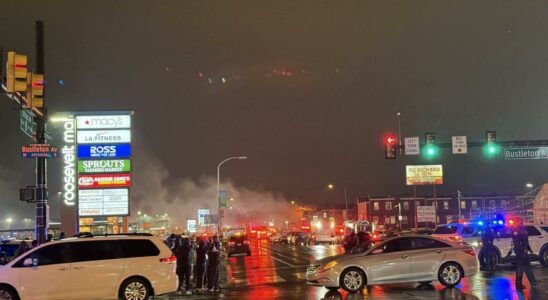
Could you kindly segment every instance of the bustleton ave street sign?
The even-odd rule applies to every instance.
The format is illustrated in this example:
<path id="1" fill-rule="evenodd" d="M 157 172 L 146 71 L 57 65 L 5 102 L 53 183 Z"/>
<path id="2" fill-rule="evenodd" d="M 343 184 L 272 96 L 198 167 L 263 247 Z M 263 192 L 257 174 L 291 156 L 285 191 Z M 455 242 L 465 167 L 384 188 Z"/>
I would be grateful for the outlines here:
<path id="1" fill-rule="evenodd" d="M 504 158 L 507 160 L 512 160 L 535 159 L 548 159 L 548 147 L 524 147 L 520 148 L 504 148 Z"/>

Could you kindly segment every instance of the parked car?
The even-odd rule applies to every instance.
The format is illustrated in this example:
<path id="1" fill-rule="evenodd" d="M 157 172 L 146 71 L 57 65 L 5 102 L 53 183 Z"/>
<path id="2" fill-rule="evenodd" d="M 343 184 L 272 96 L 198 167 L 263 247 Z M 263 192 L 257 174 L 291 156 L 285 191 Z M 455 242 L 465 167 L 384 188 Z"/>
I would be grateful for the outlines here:
<path id="1" fill-rule="evenodd" d="M 432 235 L 432 236 L 444 239 L 447 239 L 455 241 L 461 241 L 468 238 L 479 235 L 480 228 L 475 224 L 449 223 L 451 224 L 445 224 L 437 226 Z"/>
<path id="2" fill-rule="evenodd" d="M 377 242 L 371 247 L 360 253 L 341 255 L 325 258 L 314 262 L 308 266 L 306 276 L 307 283 L 311 285 L 323 286 L 329 289 L 336 289 L 340 287 L 351 293 L 359 292 L 367 285 L 412 282 L 428 283 L 437 280 L 444 285 L 450 287 L 457 285 L 464 276 L 469 276 L 477 273 L 479 268 L 474 249 L 469 246 L 455 243 L 423 235 L 407 235 L 390 238 Z"/>
<path id="3" fill-rule="evenodd" d="M 251 249 L 249 241 L 247 237 L 245 236 L 231 236 L 228 243 L 227 252 L 228 257 L 229 257 L 236 254 L 244 254 L 248 256 L 252 255 L 251 254 Z"/>
<path id="4" fill-rule="evenodd" d="M 149 235 L 119 235 L 95 237 L 89 235 L 49 242 L 32 249 L 0 268 L 0 294 L 9 299 L 122 299 L 145 300 L 151 296 L 177 291 L 178 281 L 175 271 L 175 258 L 170 250 L 160 238 Z"/>

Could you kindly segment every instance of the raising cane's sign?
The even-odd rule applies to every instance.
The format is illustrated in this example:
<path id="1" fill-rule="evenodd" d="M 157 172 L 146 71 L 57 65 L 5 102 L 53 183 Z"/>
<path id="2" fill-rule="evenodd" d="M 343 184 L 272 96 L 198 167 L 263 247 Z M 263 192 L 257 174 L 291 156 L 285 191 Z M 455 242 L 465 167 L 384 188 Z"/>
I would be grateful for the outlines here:
<path id="1" fill-rule="evenodd" d="M 78 184 L 80 189 L 93 188 L 100 188 L 131 187 L 131 174 L 95 174 L 93 175 L 79 175 Z"/>

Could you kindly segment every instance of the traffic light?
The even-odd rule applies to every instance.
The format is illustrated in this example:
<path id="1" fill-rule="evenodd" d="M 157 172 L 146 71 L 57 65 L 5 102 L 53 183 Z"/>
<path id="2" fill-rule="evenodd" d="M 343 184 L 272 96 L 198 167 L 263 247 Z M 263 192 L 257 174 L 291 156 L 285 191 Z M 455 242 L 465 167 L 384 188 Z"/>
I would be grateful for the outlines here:
<path id="1" fill-rule="evenodd" d="M 436 138 L 435 133 L 430 132 L 426 133 L 425 132 L 425 137 L 426 143 L 424 151 L 426 157 L 431 158 L 437 156 L 438 152 L 438 148 L 436 145 Z"/>
<path id="2" fill-rule="evenodd" d="M 486 141 L 485 152 L 488 156 L 492 156 L 497 154 L 499 151 L 499 147 L 496 142 L 496 131 L 486 131 Z"/>
<path id="3" fill-rule="evenodd" d="M 6 87 L 8 93 L 21 92 L 26 90 L 27 64 L 27 55 L 18 54 L 13 51 L 8 52 L 6 67 Z"/>
<path id="4" fill-rule="evenodd" d="M 397 140 L 395 136 L 391 134 L 387 134 L 384 138 L 385 150 L 385 158 L 388 159 L 396 159 Z"/>
<path id="5" fill-rule="evenodd" d="M 34 107 L 37 108 L 43 108 L 44 76 L 45 75 L 40 74 L 36 74 L 29 72 L 27 75 L 27 88 L 26 92 L 27 106 L 30 108 Z"/>

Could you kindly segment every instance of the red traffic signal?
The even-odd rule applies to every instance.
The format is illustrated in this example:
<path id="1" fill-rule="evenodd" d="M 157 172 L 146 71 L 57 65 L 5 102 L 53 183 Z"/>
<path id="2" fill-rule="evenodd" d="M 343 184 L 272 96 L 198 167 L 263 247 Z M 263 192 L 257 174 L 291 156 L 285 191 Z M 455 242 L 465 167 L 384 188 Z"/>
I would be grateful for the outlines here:
<path id="1" fill-rule="evenodd" d="M 384 138 L 385 150 L 385 158 L 388 159 L 395 159 L 396 157 L 397 140 L 395 135 L 390 134 L 386 134 Z"/>

